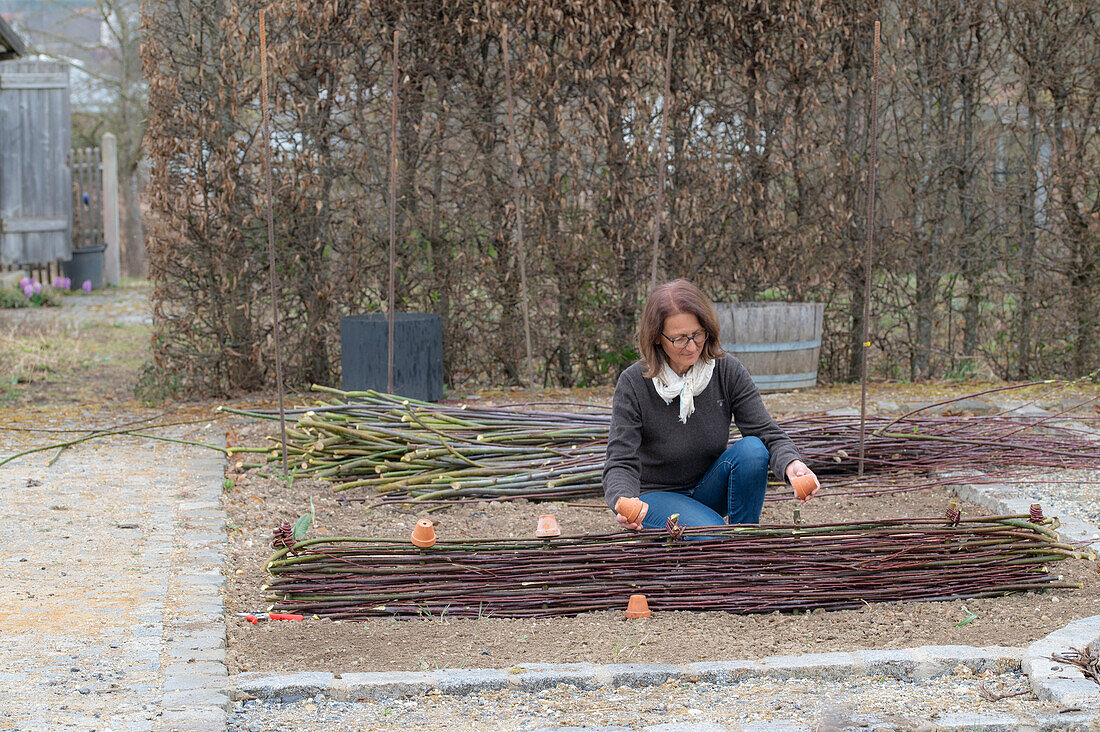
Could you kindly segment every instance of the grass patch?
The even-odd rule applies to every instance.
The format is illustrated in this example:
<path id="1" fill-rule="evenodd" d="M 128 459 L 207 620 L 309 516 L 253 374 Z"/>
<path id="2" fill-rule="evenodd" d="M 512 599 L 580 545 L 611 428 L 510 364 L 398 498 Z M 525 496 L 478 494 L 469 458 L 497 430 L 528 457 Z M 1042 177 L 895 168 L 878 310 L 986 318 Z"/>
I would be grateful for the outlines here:
<path id="1" fill-rule="evenodd" d="M 93 324 L 78 325 L 60 320 L 41 323 L 25 323 L 0 325 L 0 402 L 9 402 L 47 392 L 57 385 L 64 385 L 67 390 L 86 390 L 103 393 L 121 390 L 129 391 L 135 383 L 143 365 L 149 358 L 150 329 L 149 325 Z"/>
<path id="2" fill-rule="evenodd" d="M 75 328 L 58 325 L 54 325 L 43 328 L 28 328 L 25 324 L 19 327 L 11 325 L 0 328 L 0 384 L 7 392 L 22 384 L 30 384 L 47 381 L 74 367 L 81 359 Z"/>

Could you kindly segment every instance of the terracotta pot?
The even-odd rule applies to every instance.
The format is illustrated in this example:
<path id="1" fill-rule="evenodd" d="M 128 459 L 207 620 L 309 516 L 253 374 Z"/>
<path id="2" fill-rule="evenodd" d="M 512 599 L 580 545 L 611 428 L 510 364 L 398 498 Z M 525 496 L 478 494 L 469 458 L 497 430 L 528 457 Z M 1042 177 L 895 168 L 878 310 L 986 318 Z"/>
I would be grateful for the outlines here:
<path id="1" fill-rule="evenodd" d="M 557 519 L 553 514 L 547 515 L 540 515 L 535 533 L 537 538 L 560 536 L 561 532 Z"/>
<path id="2" fill-rule="evenodd" d="M 411 542 L 416 546 L 422 548 L 427 548 L 433 546 L 436 542 L 436 537 L 434 529 L 435 522 L 428 519 L 420 519 L 414 528 L 411 538 Z"/>
<path id="3" fill-rule="evenodd" d="M 817 486 L 813 475 L 803 475 L 792 478 L 792 483 L 796 496 L 803 501 L 808 500 Z"/>
<path id="4" fill-rule="evenodd" d="M 635 594 L 630 596 L 627 609 L 625 615 L 627 619 L 632 619 L 647 618 L 651 616 L 646 596 L 643 594 Z"/>
<path id="5" fill-rule="evenodd" d="M 621 515 L 630 523 L 640 523 L 648 511 L 648 504 L 638 498 L 632 498 L 622 497 L 616 502 L 615 509 L 617 513 Z"/>

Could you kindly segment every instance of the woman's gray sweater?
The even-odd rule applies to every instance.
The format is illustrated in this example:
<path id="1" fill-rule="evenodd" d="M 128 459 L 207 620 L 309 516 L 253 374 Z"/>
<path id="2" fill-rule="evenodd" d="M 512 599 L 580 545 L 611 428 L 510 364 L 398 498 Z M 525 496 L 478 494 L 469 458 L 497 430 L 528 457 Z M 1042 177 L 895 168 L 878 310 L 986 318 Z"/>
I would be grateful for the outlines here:
<path id="1" fill-rule="evenodd" d="M 759 437 L 770 452 L 769 464 L 773 474 L 785 481 L 785 467 L 801 457 L 797 448 L 768 412 L 746 368 L 732 355 L 727 354 L 717 359 L 711 381 L 703 391 L 694 397 L 695 410 L 685 424 L 679 421 L 679 398 L 668 404 L 656 393 L 652 379 L 643 378 L 644 362 L 635 363 L 620 375 L 614 394 L 610 432 L 602 478 L 607 505 L 613 508 L 619 497 L 637 497 L 642 492 L 655 490 L 684 491 L 692 489 L 728 446 L 732 421 L 743 436 Z"/>

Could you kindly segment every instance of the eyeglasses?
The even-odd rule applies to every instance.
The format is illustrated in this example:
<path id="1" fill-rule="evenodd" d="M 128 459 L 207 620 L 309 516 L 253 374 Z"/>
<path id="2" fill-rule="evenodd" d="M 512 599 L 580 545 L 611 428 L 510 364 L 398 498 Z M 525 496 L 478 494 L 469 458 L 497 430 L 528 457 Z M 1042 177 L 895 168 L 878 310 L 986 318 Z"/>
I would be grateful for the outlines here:
<path id="1" fill-rule="evenodd" d="M 670 338 L 663 333 L 660 334 L 676 348 L 681 351 L 686 350 L 689 342 L 693 343 L 701 349 L 707 340 L 708 336 L 707 331 L 700 331 L 688 336 L 681 336 L 674 338 Z"/>

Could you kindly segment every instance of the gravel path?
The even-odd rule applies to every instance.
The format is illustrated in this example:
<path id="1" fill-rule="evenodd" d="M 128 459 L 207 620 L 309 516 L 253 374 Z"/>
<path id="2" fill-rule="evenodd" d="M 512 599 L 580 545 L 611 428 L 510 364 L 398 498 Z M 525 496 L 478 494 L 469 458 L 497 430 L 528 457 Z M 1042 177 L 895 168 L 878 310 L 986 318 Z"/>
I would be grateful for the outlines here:
<path id="1" fill-rule="evenodd" d="M 164 685 L 175 677 L 172 666 L 192 659 L 188 646 L 201 631 L 218 636 L 206 651 L 225 645 L 218 582 L 204 591 L 205 574 L 220 579 L 224 534 L 217 518 L 202 514 L 205 506 L 216 508 L 224 460 L 215 451 L 173 443 L 116 437 L 101 439 L 67 449 L 51 467 L 52 450 L 21 458 L 0 470 L 0 550 L 4 579 L 0 587 L 0 687 L 5 701 L 0 706 L 0 729 L 155 729 L 164 718 Z M 88 426 L 125 422 L 140 415 L 115 413 L 88 415 Z M 12 441 L 7 432 L 2 458 L 33 442 L 26 433 Z M 50 424 L 47 414 L 36 420 L 33 414 L 21 423 Z M 59 437 L 33 433 L 39 444 Z"/>
<path id="2" fill-rule="evenodd" d="M 96 730 L 225 729 L 225 688 L 223 579 L 224 517 L 219 505 L 225 459 L 215 450 L 176 443 L 115 436 L 83 442 L 59 453 L 52 449 L 18 458 L 0 468 L 0 703 L 0 730 Z M 174 421 L 171 416 L 116 397 L 90 403 L 0 408 L 0 458 L 79 436 L 82 432 L 159 417 L 162 422 Z M 0 322 L 17 330 L 24 323 L 71 326 L 140 324 L 149 322 L 148 288 L 132 288 L 65 298 L 63 307 L 3 311 Z M 160 436 L 224 444 L 224 430 L 211 422 L 155 430 Z M 192 409 L 185 419 L 203 418 L 212 412 Z"/>
<path id="3" fill-rule="evenodd" d="M 562 685 L 535 693 L 491 690 L 459 697 L 427 696 L 362 703 L 337 702 L 318 697 L 292 704 L 253 701 L 237 702 L 229 721 L 229 729 L 250 732 L 274 730 L 390 730 L 409 729 L 505 731 L 563 727 L 612 727 L 644 729 L 679 723 L 682 729 L 707 729 L 707 724 L 733 730 L 763 723 L 775 725 L 803 725 L 815 729 L 914 729 L 937 720 L 958 719 L 960 714 L 987 723 L 1007 715 L 1029 721 L 1058 710 L 1031 700 L 1027 679 L 1016 672 L 976 676 L 964 667 L 959 672 L 918 684 L 892 679 L 854 677 L 843 681 L 751 679 L 732 685 L 673 682 L 641 689 L 610 687 L 588 690 Z M 993 695 L 1025 693 L 994 702 L 983 696 L 983 689 Z"/>
<path id="4" fill-rule="evenodd" d="M 13 324 L 24 323 L 47 323 L 62 322 L 67 325 L 80 326 L 95 323 L 108 323 L 122 325 L 151 324 L 152 320 L 149 298 L 149 288 L 145 286 L 136 287 L 132 286 L 106 291 L 94 291 L 89 295 L 75 294 L 62 297 L 60 307 L 7 309 L 3 311 L 0 321 Z"/>

